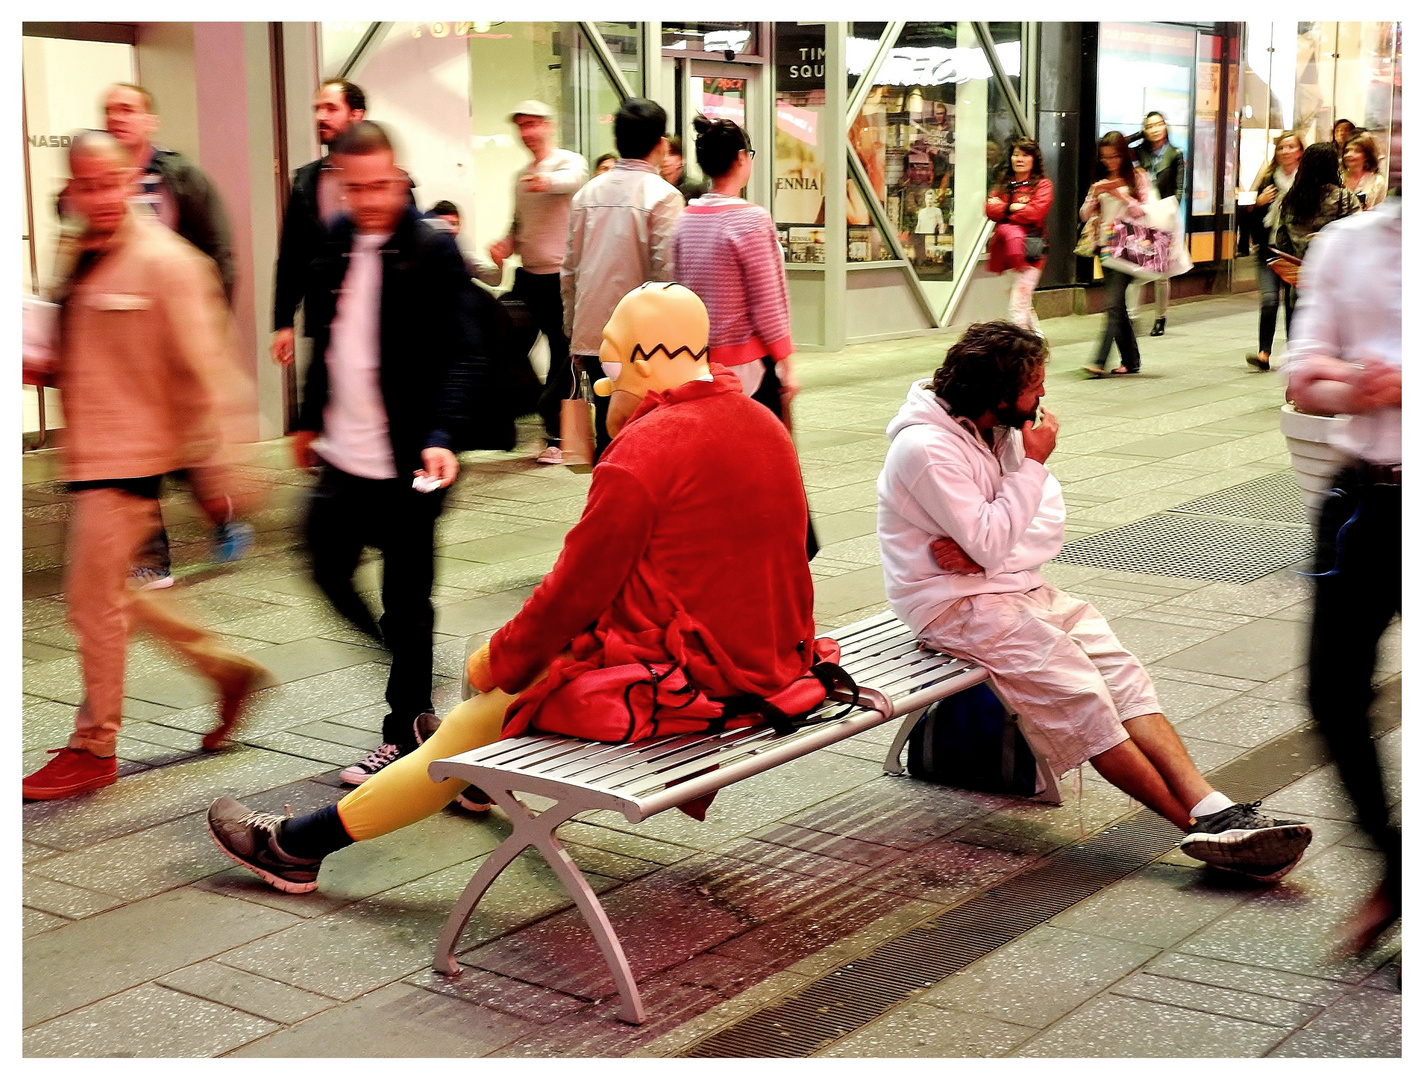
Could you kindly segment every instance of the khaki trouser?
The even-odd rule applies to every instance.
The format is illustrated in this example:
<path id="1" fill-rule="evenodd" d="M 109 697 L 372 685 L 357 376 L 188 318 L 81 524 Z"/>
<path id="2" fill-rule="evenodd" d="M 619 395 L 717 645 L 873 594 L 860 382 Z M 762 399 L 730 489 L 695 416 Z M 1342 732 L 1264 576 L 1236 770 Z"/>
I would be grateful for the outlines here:
<path id="1" fill-rule="evenodd" d="M 65 583 L 69 619 L 77 638 L 86 699 L 79 709 L 69 747 L 112 757 L 121 723 L 127 641 L 132 627 L 138 625 L 162 638 L 217 685 L 220 692 L 245 680 L 255 663 L 220 644 L 215 637 L 180 612 L 173 598 L 130 588 L 126 582 L 133 558 L 160 523 L 158 503 L 115 488 L 96 488 L 75 492 L 68 541 L 68 566 Z"/>

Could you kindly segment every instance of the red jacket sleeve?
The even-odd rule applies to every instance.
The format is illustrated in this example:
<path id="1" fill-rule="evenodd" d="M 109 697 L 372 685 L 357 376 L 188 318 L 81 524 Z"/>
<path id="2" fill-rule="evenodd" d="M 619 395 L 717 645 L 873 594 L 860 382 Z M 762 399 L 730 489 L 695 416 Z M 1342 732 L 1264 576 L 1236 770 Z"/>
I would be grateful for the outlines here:
<path id="1" fill-rule="evenodd" d="M 490 644 L 491 669 L 496 685 L 510 694 L 520 692 L 564 650 L 578 634 L 596 622 L 613 601 L 644 552 L 655 521 L 655 502 L 640 481 L 629 470 L 607 461 L 595 469 L 583 515 L 567 536 L 557 561 L 514 618 L 493 635 Z"/>
<path id="2" fill-rule="evenodd" d="M 1053 200 L 1053 187 L 1051 181 L 1044 177 L 1037 182 L 1027 205 L 1021 209 L 1006 216 L 1006 219 L 1027 229 L 1039 228 L 1044 224 Z"/>
<path id="3" fill-rule="evenodd" d="M 1007 213 L 1008 202 L 1006 196 L 992 193 L 985 202 L 985 215 L 991 220 L 998 222 L 1004 221 Z"/>

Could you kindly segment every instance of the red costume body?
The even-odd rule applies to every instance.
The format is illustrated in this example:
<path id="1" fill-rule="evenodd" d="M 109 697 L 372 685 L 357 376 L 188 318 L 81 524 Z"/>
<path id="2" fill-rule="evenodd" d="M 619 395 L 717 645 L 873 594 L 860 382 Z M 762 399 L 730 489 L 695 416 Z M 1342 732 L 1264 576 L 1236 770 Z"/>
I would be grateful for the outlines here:
<path id="1" fill-rule="evenodd" d="M 656 734 L 702 730 L 723 711 L 714 700 L 743 695 L 770 696 L 807 673 L 814 659 L 813 589 L 804 546 L 807 509 L 793 442 L 770 412 L 744 396 L 737 376 L 712 364 L 713 381 L 696 380 L 647 396 L 595 469 L 585 511 L 567 537 L 558 561 L 515 617 L 495 634 L 489 645 L 494 684 L 512 694 L 529 687 L 508 709 L 504 737 L 532 729 L 614 741 L 648 734 L 628 732 L 627 711 L 604 708 L 610 697 L 595 690 L 599 675 L 620 665 L 676 665 L 657 702 Z M 530 687 L 547 667 L 549 675 Z"/>

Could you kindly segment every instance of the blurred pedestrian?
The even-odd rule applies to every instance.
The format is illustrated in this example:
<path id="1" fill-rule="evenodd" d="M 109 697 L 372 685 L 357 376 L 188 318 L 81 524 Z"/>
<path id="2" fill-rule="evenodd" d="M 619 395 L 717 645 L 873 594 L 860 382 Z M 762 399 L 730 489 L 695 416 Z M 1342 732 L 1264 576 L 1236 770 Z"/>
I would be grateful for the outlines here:
<path id="1" fill-rule="evenodd" d="M 1259 296 L 1258 351 L 1245 357 L 1248 363 L 1261 371 L 1268 371 L 1282 297 L 1285 309 L 1285 329 L 1288 336 L 1294 308 L 1295 294 L 1269 264 L 1269 249 L 1279 218 L 1282 199 L 1293 185 L 1303 152 L 1302 140 L 1294 131 L 1284 131 L 1277 137 L 1273 156 L 1256 178 L 1255 189 L 1256 197 L 1252 212 L 1253 236 L 1257 251 L 1256 273 Z"/>
<path id="2" fill-rule="evenodd" d="M 1046 262 L 1047 250 L 1046 219 L 1053 200 L 1053 184 L 1044 174 L 1041 150 L 1035 140 L 1020 135 L 1010 142 L 1008 166 L 1000 171 L 986 200 L 985 211 L 988 218 L 997 223 L 989 248 L 989 271 L 995 273 L 1007 272 L 1011 275 L 1009 317 L 1012 322 L 1042 336 L 1031 298 Z"/>
<path id="3" fill-rule="evenodd" d="M 458 206 L 449 200 L 439 200 L 424 214 L 425 220 L 433 226 L 446 229 L 457 241 L 462 229 L 463 219 Z M 472 278 L 497 284 L 503 274 L 499 268 L 460 247 L 467 274 Z"/>
<path id="4" fill-rule="evenodd" d="M 356 785 L 415 748 L 439 723 L 432 712 L 434 537 L 446 493 L 459 471 L 456 449 L 472 430 L 474 410 L 494 396 L 489 354 L 492 344 L 477 290 L 449 231 L 430 227 L 410 201 L 408 176 L 397 166 L 394 148 L 381 125 L 359 120 L 332 143 L 330 157 L 348 215 L 337 220 L 328 245 L 312 264 L 307 323 L 313 333 L 313 353 L 292 446 L 297 465 L 318 471 L 306 524 L 306 540 L 314 579 L 338 612 L 389 650 L 391 661 L 380 747 L 339 774 L 343 782 Z M 378 622 L 351 582 L 367 545 L 382 552 L 382 615 Z M 505 450 L 514 443 L 511 418 Z"/>
<path id="5" fill-rule="evenodd" d="M 609 152 L 600 155 L 595 161 L 593 171 L 593 175 L 600 175 L 612 169 L 616 164 L 619 156 L 615 153 Z"/>
<path id="6" fill-rule="evenodd" d="M 705 176 L 699 180 L 691 180 L 686 172 L 683 142 L 679 135 L 673 135 L 668 138 L 668 149 L 659 167 L 660 176 L 680 192 L 685 201 L 689 202 L 710 190 L 710 179 Z"/>
<path id="7" fill-rule="evenodd" d="M 665 110 L 646 98 L 630 98 L 622 104 L 614 118 L 614 136 L 620 159 L 611 171 L 593 178 L 574 196 L 561 272 L 564 325 L 576 363 L 595 382 L 606 375 L 598 357 L 605 323 L 622 297 L 646 281 L 672 281 L 671 242 L 673 227 L 685 204 L 681 194 L 658 173 L 668 147 Z M 607 398 L 595 397 L 595 460 L 611 440 L 607 430 Z M 606 376 L 616 382 L 617 371 L 608 371 Z"/>
<path id="8" fill-rule="evenodd" d="M 124 147 L 141 176 L 137 203 L 216 262 L 226 301 L 231 304 L 236 277 L 236 268 L 227 218 L 220 195 L 204 172 L 181 154 L 155 145 L 152 140 L 160 125 L 151 93 L 141 86 L 124 83 L 112 85 L 104 96 L 105 129 Z M 160 515 L 155 532 L 138 552 L 130 575 L 141 588 L 156 589 L 172 586 L 170 543 Z M 212 536 L 212 549 L 217 562 L 233 561 L 251 548 L 253 532 L 249 524 L 235 520 L 218 522 Z"/>
<path id="9" fill-rule="evenodd" d="M 549 344 L 549 369 L 538 405 L 545 429 L 546 447 L 535 459 L 542 464 L 561 464 L 563 459 L 560 441 L 561 402 L 570 396 L 574 380 L 564 322 L 564 311 L 559 277 L 574 194 L 588 181 L 587 161 L 577 153 L 557 147 L 554 110 L 542 102 L 527 99 L 509 116 L 534 159 L 519 173 L 515 183 L 513 222 L 507 235 L 491 245 L 488 253 L 501 272 L 506 259 L 517 253 L 521 261 L 508 297 L 525 305 Z"/>
<path id="10" fill-rule="evenodd" d="M 1348 924 L 1345 946 L 1361 953 L 1400 917 L 1403 866 L 1400 828 L 1391 818 L 1370 722 L 1378 641 L 1393 617 L 1401 612 L 1402 539 L 1401 456 L 1403 257 L 1401 199 L 1389 198 L 1377 210 L 1326 226 L 1310 246 L 1302 268 L 1300 303 L 1287 359 L 1288 398 L 1300 412 L 1348 417 L 1347 424 L 1331 425 L 1330 442 L 1348 458 L 1318 516 L 1313 580 L 1315 591 L 1309 650 L 1309 705 L 1329 748 L 1362 827 L 1386 857 L 1383 879 Z"/>
<path id="11" fill-rule="evenodd" d="M 1342 183 L 1332 145 L 1328 143 L 1316 143 L 1305 149 L 1293 184 L 1281 201 L 1280 218 L 1271 241 L 1272 249 L 1296 260 L 1303 259 L 1315 235 L 1329 223 L 1359 212 L 1361 208 L 1358 200 Z M 1297 286 L 1291 282 L 1290 289 L 1297 294 Z"/>
<path id="12" fill-rule="evenodd" d="M 1184 188 L 1184 159 L 1182 153 L 1170 142 L 1167 122 L 1159 110 L 1146 113 L 1140 140 L 1136 147 L 1137 164 L 1147 172 L 1155 189 L 1157 199 L 1176 198 L 1179 210 Z M 1170 279 L 1162 277 L 1152 283 L 1156 318 L 1149 336 L 1160 336 L 1164 334 L 1170 294 Z"/>
<path id="13" fill-rule="evenodd" d="M 1342 166 L 1344 152 L 1349 142 L 1357 133 L 1359 129 L 1350 120 L 1341 118 L 1332 125 L 1331 144 L 1337 160 Z"/>
<path id="14" fill-rule="evenodd" d="M 158 484 L 165 473 L 185 469 L 208 516 L 229 510 L 240 491 L 232 476 L 234 430 L 255 416 L 255 396 L 239 381 L 235 331 L 215 262 L 130 203 L 137 189 L 128 149 L 104 132 L 85 132 L 70 141 L 68 208 L 77 226 L 64 242 L 73 248 L 56 262 L 65 269 L 52 294 L 62 307 L 57 377 L 66 416 L 65 468 L 73 498 L 69 528 L 65 589 L 69 616 L 77 641 L 85 692 L 68 745 L 22 783 L 25 799 L 57 799 L 107 786 L 117 779 L 116 740 L 122 723 L 126 650 L 131 626 L 139 624 L 165 640 L 217 686 L 220 723 L 202 739 L 204 749 L 217 749 L 238 723 L 247 696 L 267 674 L 259 664 L 221 645 L 213 636 L 177 611 L 169 597 L 125 586 L 130 563 L 158 523 Z"/>
<path id="15" fill-rule="evenodd" d="M 1372 136 L 1366 132 L 1361 132 L 1350 139 L 1344 150 L 1342 176 L 1344 186 L 1359 199 L 1363 210 L 1374 209 L 1382 203 L 1386 195 L 1387 184 L 1385 177 L 1380 174 L 1377 150 Z"/>
<path id="16" fill-rule="evenodd" d="M 298 307 L 304 306 L 310 315 L 310 268 L 341 211 L 340 186 L 327 155 L 330 146 L 351 124 L 364 118 L 367 103 L 363 89 L 346 79 L 332 79 L 321 84 L 312 107 L 322 155 L 295 171 L 283 220 L 275 278 L 271 355 L 275 361 L 285 366 L 295 359 L 295 318 Z"/>
<path id="17" fill-rule="evenodd" d="M 1151 182 L 1145 170 L 1135 166 L 1125 137 L 1118 131 L 1108 131 L 1098 142 L 1098 178 L 1090 187 L 1079 213 L 1081 221 L 1098 221 L 1099 241 L 1104 248 L 1110 243 L 1114 222 L 1141 217 L 1145 203 L 1151 199 Z M 1094 378 L 1107 374 L 1106 365 L 1113 343 L 1117 347 L 1121 363 L 1109 373 L 1115 375 L 1137 374 L 1140 369 L 1140 353 L 1127 308 L 1126 293 L 1133 280 L 1130 274 L 1112 267 L 1102 266 L 1105 285 L 1105 323 L 1094 362 L 1085 368 Z"/>

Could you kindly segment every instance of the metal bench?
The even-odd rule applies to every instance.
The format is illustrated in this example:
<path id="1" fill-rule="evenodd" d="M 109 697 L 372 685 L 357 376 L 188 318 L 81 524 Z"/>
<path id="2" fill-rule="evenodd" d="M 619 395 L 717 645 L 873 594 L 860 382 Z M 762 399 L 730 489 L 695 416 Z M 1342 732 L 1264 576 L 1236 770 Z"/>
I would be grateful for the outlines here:
<path id="1" fill-rule="evenodd" d="M 514 825 L 510 836 L 484 860 L 455 905 L 435 946 L 434 968 L 448 975 L 461 970 L 454 953 L 464 928 L 486 890 L 517 855 L 530 845 L 540 851 L 574 900 L 597 941 L 622 998 L 618 1018 L 640 1024 L 646 1016 L 620 941 L 595 893 L 557 839 L 556 828 L 582 811 L 615 810 L 632 824 L 895 719 L 904 718 L 885 764 L 886 773 L 902 774 L 898 757 L 915 721 L 929 705 L 988 679 L 979 666 L 920 647 L 912 631 L 889 612 L 839 629 L 832 635 L 842 646 L 842 665 L 860 685 L 857 700 L 829 702 L 815 715 L 824 718 L 783 736 L 764 724 L 712 734 L 682 735 L 621 744 L 539 735 L 506 739 L 429 765 L 429 775 L 437 782 L 456 777 L 483 789 Z M 516 791 L 554 800 L 542 811 L 533 811 L 517 798 Z M 1044 796 L 1057 802 L 1055 778 L 1049 777 Z M 856 706 L 844 716 L 846 703 Z"/>

